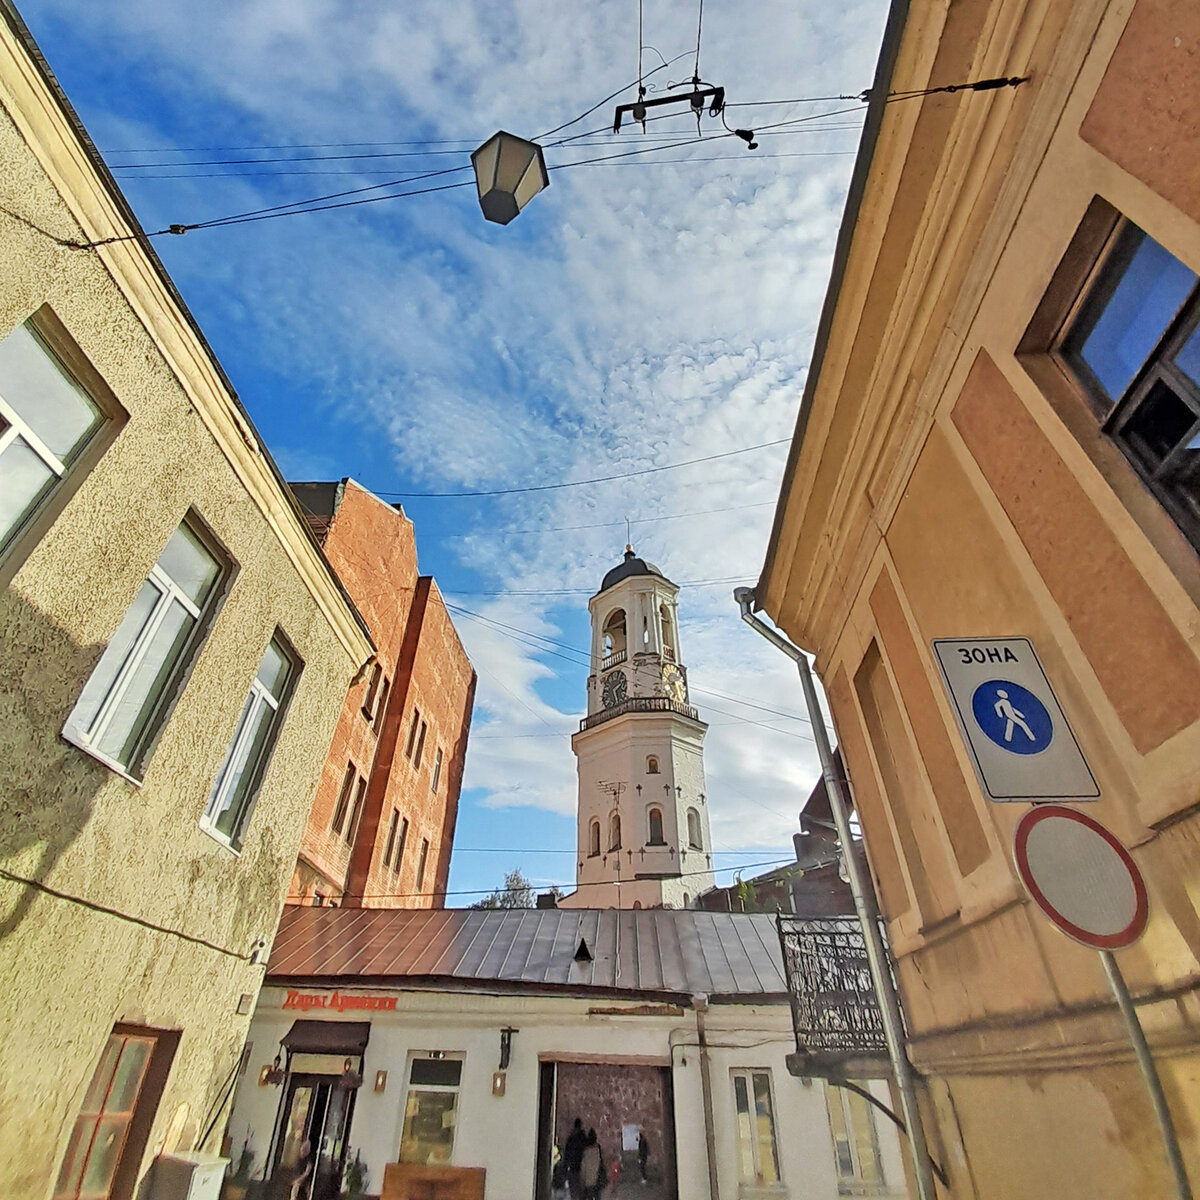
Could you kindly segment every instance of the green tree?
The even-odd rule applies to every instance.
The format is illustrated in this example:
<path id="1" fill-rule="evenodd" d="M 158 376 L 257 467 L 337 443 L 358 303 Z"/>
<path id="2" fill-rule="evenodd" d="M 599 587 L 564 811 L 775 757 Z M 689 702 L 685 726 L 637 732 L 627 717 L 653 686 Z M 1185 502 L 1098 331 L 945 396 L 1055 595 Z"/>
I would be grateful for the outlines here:
<path id="1" fill-rule="evenodd" d="M 535 907 L 535 890 L 519 868 L 515 868 L 506 874 L 504 885 L 470 906 L 474 909 L 531 909 Z"/>

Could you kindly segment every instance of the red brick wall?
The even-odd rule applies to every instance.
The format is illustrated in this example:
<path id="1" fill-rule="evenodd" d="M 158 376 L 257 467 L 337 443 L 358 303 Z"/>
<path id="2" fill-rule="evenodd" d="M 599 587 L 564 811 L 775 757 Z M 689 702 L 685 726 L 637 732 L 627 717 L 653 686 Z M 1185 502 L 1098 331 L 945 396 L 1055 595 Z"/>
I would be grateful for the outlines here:
<path id="1" fill-rule="evenodd" d="M 427 907 L 443 901 L 476 678 L 431 577 L 419 575 L 412 521 L 350 480 L 345 482 L 339 507 L 320 534 L 324 551 L 368 626 L 390 689 L 378 736 L 362 710 L 371 677 L 370 667 L 349 692 L 316 794 L 289 900 L 301 903 L 317 890 L 340 897 L 343 903 L 390 907 Z M 348 761 L 369 781 L 354 851 L 330 828 Z M 393 808 L 410 821 L 405 851 L 398 873 L 382 866 Z M 414 703 L 429 726 L 419 769 L 403 754 Z M 417 863 L 423 838 L 431 843 L 421 897 L 415 896 Z M 431 772 L 439 745 L 445 754 L 437 794 L 431 790 Z"/>

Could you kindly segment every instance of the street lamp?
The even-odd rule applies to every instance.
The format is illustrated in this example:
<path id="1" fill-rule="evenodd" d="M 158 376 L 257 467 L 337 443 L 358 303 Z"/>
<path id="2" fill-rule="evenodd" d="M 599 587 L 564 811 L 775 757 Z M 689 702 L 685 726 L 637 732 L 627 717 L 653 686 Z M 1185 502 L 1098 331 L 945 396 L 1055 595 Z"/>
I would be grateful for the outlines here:
<path id="1" fill-rule="evenodd" d="M 548 186 L 549 180 L 541 146 L 500 130 L 471 154 L 471 158 L 476 178 L 479 199 L 485 220 L 507 225 L 536 194 Z"/>

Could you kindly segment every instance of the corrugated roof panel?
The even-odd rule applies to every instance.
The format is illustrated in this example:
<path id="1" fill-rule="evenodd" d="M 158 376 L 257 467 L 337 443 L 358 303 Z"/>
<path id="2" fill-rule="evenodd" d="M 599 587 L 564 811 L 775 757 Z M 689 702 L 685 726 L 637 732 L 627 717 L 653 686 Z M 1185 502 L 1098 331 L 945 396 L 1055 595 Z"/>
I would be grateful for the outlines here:
<path id="1" fill-rule="evenodd" d="M 409 978 L 507 982 L 570 991 L 585 988 L 664 994 L 706 993 L 728 996 L 780 995 L 787 991 L 773 919 L 767 915 L 658 910 L 389 910 L 290 908 L 285 911 L 267 971 L 270 977 Z M 587 946 L 592 961 L 576 962 L 575 955 L 581 939 Z"/>

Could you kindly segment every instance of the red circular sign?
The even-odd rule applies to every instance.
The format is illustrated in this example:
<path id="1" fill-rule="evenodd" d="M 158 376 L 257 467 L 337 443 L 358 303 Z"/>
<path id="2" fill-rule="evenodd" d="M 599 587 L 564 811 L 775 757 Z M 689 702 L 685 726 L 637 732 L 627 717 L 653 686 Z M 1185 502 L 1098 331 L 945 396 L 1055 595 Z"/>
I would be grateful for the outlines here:
<path id="1" fill-rule="evenodd" d="M 1144 931 L 1148 914 L 1148 894 L 1142 874 L 1126 848 L 1099 822 L 1078 810 L 1055 804 L 1041 804 L 1023 814 L 1014 834 L 1014 855 L 1019 875 L 1035 903 L 1062 932 L 1085 945 L 1102 950 L 1120 949 L 1133 943 Z"/>

